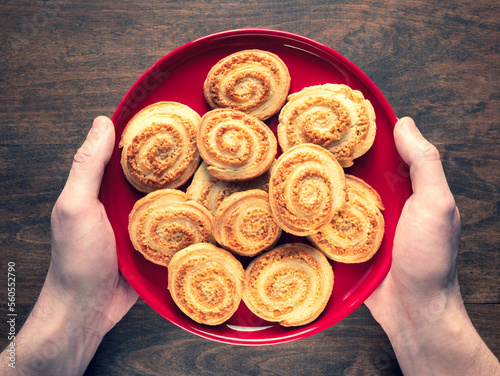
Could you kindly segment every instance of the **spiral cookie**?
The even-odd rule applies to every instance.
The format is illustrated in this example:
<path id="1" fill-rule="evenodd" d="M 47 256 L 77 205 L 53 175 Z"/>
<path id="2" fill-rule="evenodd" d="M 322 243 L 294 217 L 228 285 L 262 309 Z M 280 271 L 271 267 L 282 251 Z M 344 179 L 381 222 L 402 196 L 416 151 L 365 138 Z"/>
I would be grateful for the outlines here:
<path id="1" fill-rule="evenodd" d="M 273 218 L 269 204 L 268 194 L 264 191 L 255 189 L 242 192 L 238 192 L 231 195 L 222 202 L 215 212 L 213 223 L 213 235 L 216 241 L 223 247 L 229 250 L 233 253 L 244 256 L 254 256 L 264 250 L 268 250 L 274 246 L 278 240 L 281 234 L 281 230 Z"/>
<path id="2" fill-rule="evenodd" d="M 383 238 L 385 225 L 383 216 L 381 212 L 384 208 L 380 197 L 376 191 L 364 181 L 351 175 L 346 175 L 347 191 L 347 200 L 345 208 L 334 216 L 333 220 L 319 231 L 309 236 L 308 239 L 330 259 L 345 263 L 358 263 L 367 261 L 376 253 L 380 246 Z"/>
<path id="3" fill-rule="evenodd" d="M 343 167 L 348 167 L 352 165 L 354 159 L 359 157 L 368 151 L 373 144 L 376 132 L 375 113 L 371 103 L 365 99 L 362 93 L 345 85 L 333 84 L 325 84 L 305 88 L 299 92 L 289 95 L 287 104 L 282 108 L 279 116 L 278 139 L 281 149 L 285 151 L 297 144 L 306 143 L 313 143 L 321 146 L 331 151 Z"/>
<path id="4" fill-rule="evenodd" d="M 180 250 L 192 244 L 200 242 L 214 242 L 211 229 L 212 217 L 211 213 L 201 205 L 193 201 L 190 201 L 184 192 L 172 189 L 162 189 L 150 193 L 136 202 L 129 216 L 129 235 L 135 249 L 143 254 L 146 259 L 160 265 L 167 266 L 172 256 Z"/>
<path id="5" fill-rule="evenodd" d="M 238 181 L 247 180 L 261 175 L 268 170 L 275 158 L 277 150 L 277 142 L 274 135 L 267 125 L 256 118 L 242 112 L 229 109 L 217 109 L 208 112 L 202 117 L 196 133 L 196 143 L 202 158 L 207 164 L 209 173 L 218 179 L 228 181 Z"/>
<path id="6" fill-rule="evenodd" d="M 199 323 L 210 325 L 218 325 L 228 320 L 234 313 L 240 304 L 244 285 L 244 271 L 240 262 L 229 252 L 208 243 L 199 243 L 190 246 L 176 253 L 168 266 L 168 288 L 175 303 L 187 316 Z"/>
<path id="7" fill-rule="evenodd" d="M 270 174 L 269 170 L 256 178 L 244 181 L 230 182 L 220 180 L 212 176 L 208 171 L 208 165 L 203 161 L 193 176 L 193 179 L 186 192 L 189 198 L 201 204 L 209 210 L 213 214 L 222 201 L 234 193 L 244 191 L 251 189 L 260 189 L 268 192 L 269 180 Z"/>
<path id="8" fill-rule="evenodd" d="M 221 60 L 210 70 L 204 83 L 204 95 L 209 105 L 213 108 L 229 108 L 245 112 L 264 121 L 279 111 L 285 102 L 290 86 L 290 76 L 287 68 L 283 61 L 276 55 L 267 51 L 255 50 L 243 50 L 235 53 Z"/>
<path id="9" fill-rule="evenodd" d="M 298 326 L 308 324 L 317 318 L 325 308 L 331 295 L 334 282 L 334 276 L 332 268 L 327 259 L 321 252 L 308 245 L 300 243 L 292 243 L 279 246 L 270 251 L 259 256 L 252 261 L 245 271 L 245 289 L 243 295 L 243 300 L 249 309 L 260 318 L 274 322 L 278 322 L 283 326 Z"/>
<path id="10" fill-rule="evenodd" d="M 279 157 L 272 170 L 269 186 L 269 193 L 271 210 L 279 226 L 285 231 L 295 235 L 302 236 L 308 235 L 317 231 L 323 226 L 329 223 L 335 214 L 344 207 L 346 198 L 346 191 L 344 171 L 333 155 L 322 147 L 312 144 L 300 144 L 290 149 Z"/>
<path id="11" fill-rule="evenodd" d="M 128 123 L 122 134 L 119 146 L 122 148 L 121 163 L 125 175 L 128 181 L 138 190 L 146 193 L 161 188 L 178 188 L 192 176 L 198 166 L 200 159 L 196 146 L 195 132 L 201 117 L 197 113 L 185 105 L 174 102 L 157 102 L 139 111 Z"/>

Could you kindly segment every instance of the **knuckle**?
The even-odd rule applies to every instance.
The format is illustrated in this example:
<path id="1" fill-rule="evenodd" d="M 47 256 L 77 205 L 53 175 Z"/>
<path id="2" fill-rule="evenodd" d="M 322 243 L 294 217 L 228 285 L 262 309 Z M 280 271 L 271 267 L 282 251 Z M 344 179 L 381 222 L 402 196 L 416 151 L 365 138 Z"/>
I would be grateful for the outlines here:
<path id="1" fill-rule="evenodd" d="M 89 164 L 93 158 L 93 154 L 91 148 L 89 147 L 87 142 L 86 142 L 78 149 L 74 156 L 73 161 L 75 164 L 79 165 L 84 166 Z"/>
<path id="2" fill-rule="evenodd" d="M 81 211 L 81 208 L 75 200 L 69 197 L 63 192 L 54 205 L 52 212 L 51 217 L 52 222 L 66 223 L 78 216 Z"/>
<path id="3" fill-rule="evenodd" d="M 450 191 L 450 193 L 446 195 L 441 199 L 440 205 L 440 210 L 444 217 L 447 218 L 449 223 L 453 226 L 460 226 L 460 214 L 453 196 Z"/>
<path id="4" fill-rule="evenodd" d="M 69 205 L 67 205 L 62 195 L 61 195 L 54 204 L 51 215 L 52 222 L 57 221 L 57 220 L 66 218 L 71 217 L 71 214 L 72 210 Z"/>
<path id="5" fill-rule="evenodd" d="M 433 146 L 435 145 L 429 143 L 422 151 L 422 155 L 425 160 L 430 161 L 440 161 L 440 153 L 436 146 Z"/>

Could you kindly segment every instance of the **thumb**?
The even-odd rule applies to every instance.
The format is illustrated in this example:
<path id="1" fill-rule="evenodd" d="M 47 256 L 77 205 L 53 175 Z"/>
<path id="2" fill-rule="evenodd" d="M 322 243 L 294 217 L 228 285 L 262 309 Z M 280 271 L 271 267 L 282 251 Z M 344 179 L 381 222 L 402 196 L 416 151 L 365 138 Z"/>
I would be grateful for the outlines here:
<path id="1" fill-rule="evenodd" d="M 416 196 L 424 199 L 430 204 L 441 197 L 446 196 L 450 193 L 444 172 L 439 153 L 436 147 L 426 140 L 418 130 L 413 120 L 407 116 L 397 121 L 394 130 L 394 138 L 398 152 L 401 157 L 409 166 L 413 192 Z"/>
<path id="2" fill-rule="evenodd" d="M 94 121 L 85 141 L 75 155 L 71 169 L 64 190 L 66 194 L 74 199 L 84 201 L 97 199 L 105 167 L 111 156 L 114 144 L 115 134 L 113 124 L 110 119 L 104 116 L 99 116 Z"/>

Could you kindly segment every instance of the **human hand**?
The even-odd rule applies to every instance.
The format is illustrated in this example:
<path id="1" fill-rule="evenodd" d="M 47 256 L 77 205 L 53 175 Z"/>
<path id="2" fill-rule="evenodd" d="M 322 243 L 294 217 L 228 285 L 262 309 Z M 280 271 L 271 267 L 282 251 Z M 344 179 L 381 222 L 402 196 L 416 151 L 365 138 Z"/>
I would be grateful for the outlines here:
<path id="1" fill-rule="evenodd" d="M 96 329 L 102 336 L 121 319 L 137 299 L 137 295 L 118 270 L 115 237 L 104 208 L 98 199 L 104 169 L 111 156 L 115 138 L 114 127 L 108 118 L 102 116 L 96 118 L 86 140 L 76 154 L 65 186 L 54 207 L 51 220 L 52 232 L 52 256 L 46 283 L 53 293 L 78 303 L 82 310 L 100 314 L 102 327 Z"/>
<path id="2" fill-rule="evenodd" d="M 457 278 L 456 265 L 460 227 L 460 217 L 452 194 L 448 186 L 441 162 L 438 150 L 421 135 L 411 118 L 403 118 L 398 121 L 394 130 L 394 136 L 397 149 L 402 159 L 408 164 L 413 193 L 404 206 L 395 234 L 393 249 L 393 262 L 387 277 L 366 303 L 374 316 L 380 322 L 391 321 L 394 315 L 393 306 L 406 305 L 412 307 L 413 314 L 420 312 L 424 317 L 433 314 L 427 311 L 435 309 L 442 305 L 442 299 L 446 300 L 451 296 L 460 295 Z"/>
<path id="3" fill-rule="evenodd" d="M 103 206 L 97 199 L 105 166 L 110 158 L 114 144 L 114 126 L 107 117 L 97 117 L 83 145 L 76 154 L 66 184 L 53 209 L 51 220 L 52 232 L 52 248 L 51 259 L 46 279 L 36 304 L 16 338 L 16 353 L 15 364 L 6 356 L 7 348 L 0 358 L 0 369 L 6 374 L 40 374 L 81 375 L 87 367 L 103 337 L 128 311 L 137 300 L 137 295 L 120 273 L 118 267 L 114 234 Z"/>
<path id="4" fill-rule="evenodd" d="M 401 118 L 394 128 L 394 138 L 398 152 L 403 160 L 408 164 L 413 193 L 404 206 L 394 237 L 392 266 L 387 276 L 365 303 L 387 334 L 395 351 L 400 365 L 405 375 L 419 374 L 468 374 L 481 375 L 498 368 L 498 362 L 474 329 L 465 310 L 457 277 L 456 260 L 459 246 L 460 216 L 445 177 L 438 150 L 423 137 L 411 118 Z"/>

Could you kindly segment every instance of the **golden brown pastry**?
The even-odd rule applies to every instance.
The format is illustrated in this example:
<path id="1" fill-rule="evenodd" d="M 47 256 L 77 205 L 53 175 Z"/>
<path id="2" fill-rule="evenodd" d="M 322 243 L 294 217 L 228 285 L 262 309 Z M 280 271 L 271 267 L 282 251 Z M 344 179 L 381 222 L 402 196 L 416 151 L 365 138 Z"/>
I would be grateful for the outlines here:
<path id="1" fill-rule="evenodd" d="M 242 265 L 230 252 L 208 243 L 199 243 L 190 246 L 176 253 L 168 266 L 168 288 L 175 303 L 185 314 L 198 323 L 210 325 L 218 325 L 228 320 L 234 313 L 240 304 L 244 285 L 244 271 Z"/>
<path id="2" fill-rule="evenodd" d="M 145 258 L 152 262 L 160 265 L 167 266 L 172 256 L 180 250 L 192 244 L 200 242 L 214 242 L 211 229 L 212 219 L 211 213 L 201 205 L 188 199 L 187 195 L 182 191 L 171 189 L 162 189 L 150 193 L 136 202 L 129 216 L 129 235 L 135 249 L 143 254 Z"/>
<path id="3" fill-rule="evenodd" d="M 334 281 L 334 276 L 332 268 L 327 259 L 321 252 L 308 245 L 300 243 L 292 243 L 279 246 L 270 251 L 255 258 L 246 269 L 245 273 L 246 279 L 243 300 L 249 309 L 260 318 L 274 322 L 278 322 L 283 326 L 298 326 L 308 324 L 317 318 L 326 307 L 332 292 Z"/>
<path id="4" fill-rule="evenodd" d="M 265 51 L 255 49 L 239 51 L 221 60 L 210 70 L 204 83 L 204 94 L 207 101 L 212 108 L 229 108 L 245 112 L 264 121 L 279 111 L 285 102 L 290 86 L 290 76 L 287 68 L 283 61 L 275 54 Z"/>
<path id="5" fill-rule="evenodd" d="M 127 180 L 138 190 L 146 193 L 160 188 L 178 188 L 188 180 L 194 173 L 200 161 L 200 157 L 196 147 L 196 128 L 200 120 L 200 116 L 188 106 L 175 102 L 157 102 L 139 111 L 129 122 L 123 131 L 119 145 L 122 149 L 121 164 Z"/>
<path id="6" fill-rule="evenodd" d="M 385 229 L 384 217 L 381 212 L 384 208 L 381 198 L 374 189 L 361 179 L 351 175 L 346 175 L 347 191 L 347 200 L 345 208 L 337 214 L 329 224 L 316 233 L 311 235 L 307 238 L 330 259 L 345 263 L 360 263 L 369 260 L 378 250 L 382 241 Z"/>
<path id="7" fill-rule="evenodd" d="M 277 150 L 277 139 L 266 124 L 254 117 L 239 111 L 228 109 L 217 109 L 208 112 L 202 117 L 196 133 L 196 142 L 202 159 L 207 163 L 209 173 L 218 179 L 228 181 L 239 181 L 251 179 L 261 175 L 268 170 L 275 158 Z"/>
<path id="8" fill-rule="evenodd" d="M 268 250 L 274 246 L 279 239 L 281 234 L 281 229 L 275 221 L 272 215 L 269 203 L 268 193 L 262 190 L 255 189 L 235 193 L 226 198 L 216 210 L 214 216 L 212 229 L 214 238 L 221 246 L 235 254 L 243 256 L 254 256 L 264 250 Z"/>
<path id="9" fill-rule="evenodd" d="M 346 198 L 346 191 L 344 171 L 333 155 L 322 147 L 312 144 L 299 144 L 282 154 L 272 168 L 269 189 L 270 204 L 272 212 L 279 226 L 285 231 L 295 235 L 304 236 L 315 232 L 330 222 L 335 214 L 344 207 Z"/>
<path id="10" fill-rule="evenodd" d="M 203 161 L 193 176 L 193 179 L 186 192 L 189 198 L 201 204 L 208 209 L 213 214 L 222 201 L 234 193 L 244 191 L 251 189 L 260 189 L 268 192 L 270 174 L 269 170 L 263 174 L 256 178 L 244 181 L 234 182 L 229 182 L 217 179 L 210 174 L 207 169 L 208 165 Z"/>
<path id="11" fill-rule="evenodd" d="M 346 85 L 334 84 L 326 84 L 307 87 L 299 92 L 289 95 L 287 103 L 282 109 L 279 116 L 278 135 L 278 140 L 283 152 L 295 145 L 303 143 L 313 143 L 321 146 L 331 151 L 343 167 L 348 167 L 352 165 L 354 159 L 359 157 L 368 151 L 373 144 L 376 132 L 375 113 L 373 107 L 360 91 L 353 90 Z"/>

